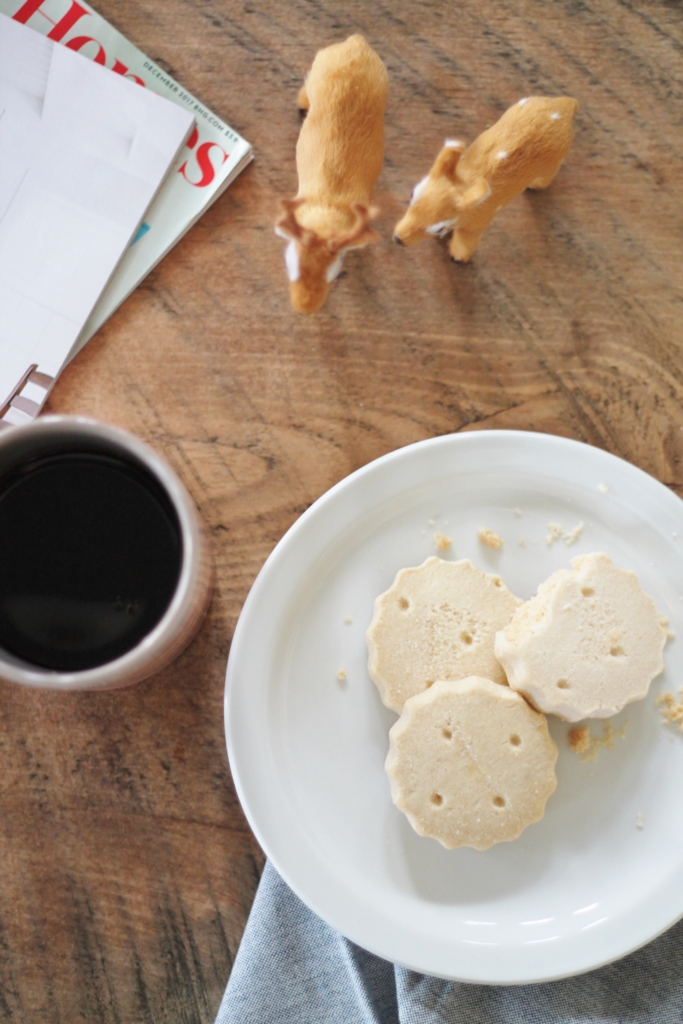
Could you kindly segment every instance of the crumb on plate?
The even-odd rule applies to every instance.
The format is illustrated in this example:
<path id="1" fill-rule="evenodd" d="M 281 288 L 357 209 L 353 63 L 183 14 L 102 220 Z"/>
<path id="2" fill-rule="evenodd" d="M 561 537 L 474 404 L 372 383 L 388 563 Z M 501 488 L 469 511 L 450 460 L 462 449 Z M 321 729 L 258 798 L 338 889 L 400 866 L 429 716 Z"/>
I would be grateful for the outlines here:
<path id="1" fill-rule="evenodd" d="M 620 728 L 615 730 L 609 721 L 604 725 L 602 735 L 592 736 L 588 725 L 574 727 L 568 731 L 567 737 L 570 747 L 574 753 L 581 755 L 581 760 L 584 762 L 597 760 L 598 751 L 603 748 L 614 749 L 614 739 L 619 738 L 624 738 L 629 721 L 625 721 Z"/>
<path id="2" fill-rule="evenodd" d="M 348 624 L 352 623 L 352 618 L 350 615 L 346 614 L 344 617 L 344 621 L 347 625 Z"/>
<path id="3" fill-rule="evenodd" d="M 662 717 L 663 724 L 671 724 L 676 726 L 679 730 L 683 732 L 683 688 L 679 690 L 679 700 L 672 692 L 664 692 L 659 694 L 656 699 L 656 703 L 660 710 Z"/>
<path id="4" fill-rule="evenodd" d="M 564 531 L 563 538 L 567 546 L 574 544 L 581 534 L 585 525 L 581 521 L 572 531 Z"/>
<path id="5" fill-rule="evenodd" d="M 478 538 L 481 543 L 487 547 L 494 550 L 502 548 L 504 542 L 498 533 L 485 527 L 480 527 L 478 531 Z"/>
<path id="6" fill-rule="evenodd" d="M 660 622 L 662 626 L 666 631 L 667 635 L 667 640 L 675 638 L 675 633 L 669 629 L 669 619 L 665 616 L 660 616 Z"/>
<path id="7" fill-rule="evenodd" d="M 637 828 L 641 830 L 644 828 L 644 822 L 643 815 L 641 811 L 639 811 L 636 817 L 635 823 Z"/>
<path id="8" fill-rule="evenodd" d="M 434 535 L 434 545 L 439 550 L 446 550 L 450 548 L 452 543 L 452 539 L 444 534 L 437 531 Z"/>
<path id="9" fill-rule="evenodd" d="M 568 547 L 573 545 L 579 538 L 584 528 L 584 523 L 581 522 L 571 530 L 565 530 L 560 523 L 552 522 L 548 524 L 548 533 L 546 539 L 547 546 L 551 546 L 557 539 L 563 539 Z"/>
<path id="10" fill-rule="evenodd" d="M 346 681 L 347 677 L 347 675 L 346 671 L 342 668 L 337 673 L 337 679 L 341 682 Z"/>
<path id="11" fill-rule="evenodd" d="M 562 537 L 563 533 L 563 529 L 561 525 L 557 523 L 548 523 L 548 529 L 549 531 L 546 538 L 546 541 L 549 547 L 554 543 L 554 541 Z"/>
<path id="12" fill-rule="evenodd" d="M 590 730 L 589 726 L 581 726 L 570 729 L 568 733 L 568 741 L 572 751 L 578 754 L 586 754 L 590 748 Z"/>
<path id="13" fill-rule="evenodd" d="M 607 493 L 608 489 L 608 488 L 606 484 L 602 483 L 603 484 L 598 485 L 598 490 L 603 494 Z"/>

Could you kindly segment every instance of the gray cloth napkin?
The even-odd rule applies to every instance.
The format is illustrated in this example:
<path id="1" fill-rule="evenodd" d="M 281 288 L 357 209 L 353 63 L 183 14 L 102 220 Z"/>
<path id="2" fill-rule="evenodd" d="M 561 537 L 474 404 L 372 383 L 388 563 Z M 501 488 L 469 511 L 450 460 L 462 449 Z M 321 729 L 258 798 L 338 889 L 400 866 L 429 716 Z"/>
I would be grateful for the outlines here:
<path id="1" fill-rule="evenodd" d="M 400 968 L 355 946 L 313 914 L 285 885 L 271 865 L 267 863 L 215 1024 L 675 1024 L 683 1023 L 683 921 L 639 951 L 614 964 L 569 980 L 526 986 L 487 986 L 447 982 Z"/>

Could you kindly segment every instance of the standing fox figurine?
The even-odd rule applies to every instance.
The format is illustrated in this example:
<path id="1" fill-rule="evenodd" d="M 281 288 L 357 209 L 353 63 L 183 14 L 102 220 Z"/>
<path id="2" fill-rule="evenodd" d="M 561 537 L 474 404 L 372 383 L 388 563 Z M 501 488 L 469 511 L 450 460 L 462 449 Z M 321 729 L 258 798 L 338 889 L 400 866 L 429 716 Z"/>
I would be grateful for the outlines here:
<path id="1" fill-rule="evenodd" d="M 452 231 L 449 248 L 453 260 L 465 262 L 472 256 L 484 231 L 497 213 L 527 188 L 540 189 L 549 186 L 570 149 L 572 140 L 572 120 L 579 103 L 568 97 L 553 98 L 530 97 L 521 100 L 506 111 L 496 124 L 481 134 L 468 149 L 461 141 L 447 140 L 427 176 L 414 187 L 408 210 L 395 229 L 394 240 L 401 245 L 412 245 L 428 235 L 443 237 Z"/>
<path id="2" fill-rule="evenodd" d="M 344 255 L 348 249 L 362 247 L 378 239 L 369 222 L 376 212 L 370 208 L 371 194 L 382 167 L 384 151 L 384 117 L 388 87 L 388 76 L 383 62 L 360 35 L 355 35 L 342 42 L 318 51 L 299 97 L 299 107 L 309 110 L 299 136 L 296 153 L 299 189 L 296 199 L 282 201 L 283 213 L 276 223 L 276 233 L 288 241 L 285 257 L 292 304 L 296 311 L 312 314 L 324 304 L 331 283 L 340 271 Z"/>

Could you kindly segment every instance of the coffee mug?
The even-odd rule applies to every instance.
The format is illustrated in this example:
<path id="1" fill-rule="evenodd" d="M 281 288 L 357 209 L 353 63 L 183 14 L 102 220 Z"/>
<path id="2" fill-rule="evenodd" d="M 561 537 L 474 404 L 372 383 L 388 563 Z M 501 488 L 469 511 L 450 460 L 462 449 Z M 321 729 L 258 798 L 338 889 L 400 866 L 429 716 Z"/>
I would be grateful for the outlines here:
<path id="1" fill-rule="evenodd" d="M 24 426 L 10 427 L 0 432 L 0 678 L 26 685 L 61 690 L 96 690 L 122 687 L 142 680 L 171 662 L 187 645 L 198 628 L 210 599 L 212 570 L 206 537 L 193 503 L 180 480 L 164 460 L 145 443 L 121 429 L 81 417 L 47 416 Z"/>

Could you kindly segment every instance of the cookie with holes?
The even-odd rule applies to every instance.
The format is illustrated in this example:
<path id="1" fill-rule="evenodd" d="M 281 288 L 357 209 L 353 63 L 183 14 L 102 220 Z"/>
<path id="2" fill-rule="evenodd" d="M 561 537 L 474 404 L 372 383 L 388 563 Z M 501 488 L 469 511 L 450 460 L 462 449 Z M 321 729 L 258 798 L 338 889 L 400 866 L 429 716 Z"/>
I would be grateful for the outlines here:
<path id="1" fill-rule="evenodd" d="M 662 651 L 668 635 L 666 624 L 651 597 L 643 592 L 635 572 L 619 569 L 605 553 L 591 553 L 573 558 L 572 568 L 556 571 L 539 587 L 536 595 L 517 609 L 510 623 L 496 635 L 495 653 L 505 670 L 510 686 L 522 693 L 538 709 L 572 722 L 591 717 L 604 718 L 614 715 L 627 704 L 645 697 L 653 678 L 663 671 Z"/>
<path id="2" fill-rule="evenodd" d="M 418 567 L 401 569 L 390 588 L 376 599 L 373 618 L 366 635 L 369 654 L 368 670 L 386 706 L 400 713 L 406 699 L 428 688 L 437 680 L 461 679 L 471 675 L 481 675 L 502 684 L 506 683 L 505 674 L 493 651 L 495 634 L 509 623 L 521 600 L 512 595 L 498 575 L 485 573 L 468 560 L 449 562 L 432 556 Z"/>
<path id="3" fill-rule="evenodd" d="M 486 678 L 475 676 L 456 681 L 437 681 L 430 689 L 407 700 L 401 717 L 390 730 L 390 748 L 385 767 L 390 780 L 392 799 L 418 834 L 435 838 L 448 849 L 465 846 L 485 851 L 495 843 L 515 839 L 529 825 L 543 818 L 547 800 L 556 788 L 555 763 L 559 752 L 549 733 L 545 716 L 531 708 L 521 695 Z"/>

